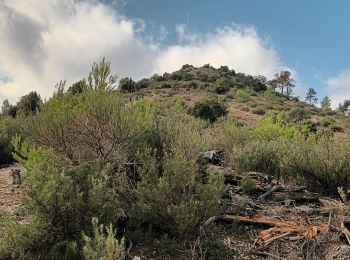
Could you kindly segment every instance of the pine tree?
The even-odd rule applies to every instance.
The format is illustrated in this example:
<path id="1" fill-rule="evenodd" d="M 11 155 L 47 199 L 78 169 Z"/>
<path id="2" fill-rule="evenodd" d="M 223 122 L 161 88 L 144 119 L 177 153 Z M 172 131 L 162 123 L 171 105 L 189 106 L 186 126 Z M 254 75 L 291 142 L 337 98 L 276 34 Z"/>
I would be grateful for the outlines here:
<path id="1" fill-rule="evenodd" d="M 325 96 L 320 103 L 322 109 L 325 110 L 331 110 L 331 99 L 327 96 Z"/>
<path id="2" fill-rule="evenodd" d="M 306 101 L 308 101 L 310 105 L 313 105 L 315 102 L 316 104 L 318 99 L 316 97 L 317 93 L 313 88 L 309 88 L 308 92 L 306 94 Z"/>

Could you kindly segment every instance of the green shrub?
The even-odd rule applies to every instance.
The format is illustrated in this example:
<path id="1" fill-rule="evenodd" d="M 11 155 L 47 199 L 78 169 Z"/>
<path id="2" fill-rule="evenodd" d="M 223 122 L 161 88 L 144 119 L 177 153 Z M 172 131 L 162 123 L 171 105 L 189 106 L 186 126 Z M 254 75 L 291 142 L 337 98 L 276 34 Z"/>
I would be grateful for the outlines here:
<path id="1" fill-rule="evenodd" d="M 133 78 L 126 78 L 128 77 L 120 79 L 118 88 L 119 88 L 120 91 L 126 93 L 131 93 L 136 91 L 137 89 L 137 84 L 131 79 Z"/>
<path id="2" fill-rule="evenodd" d="M 253 101 L 249 101 L 248 100 L 247 105 L 252 108 L 255 108 L 259 105 Z"/>
<path id="3" fill-rule="evenodd" d="M 337 195 L 337 187 L 342 187 L 346 190 L 349 190 L 350 186 L 350 180 L 349 176 L 350 170 L 350 148 L 348 139 L 334 139 L 329 137 L 329 135 L 323 135 L 323 136 L 316 138 L 316 136 L 311 137 L 306 140 L 301 140 L 292 145 L 292 146 L 288 151 L 288 155 L 284 159 L 285 170 L 287 174 L 294 178 L 298 178 L 302 183 L 306 184 L 315 191 Z"/>
<path id="4" fill-rule="evenodd" d="M 329 126 L 332 131 L 335 132 L 343 132 L 344 130 L 340 125 L 336 124 L 332 124 Z"/>
<path id="5" fill-rule="evenodd" d="M 215 86 L 214 91 L 216 94 L 224 94 L 230 90 L 231 89 L 227 86 Z"/>
<path id="6" fill-rule="evenodd" d="M 288 122 L 295 123 L 309 119 L 311 117 L 309 112 L 307 110 L 300 108 L 295 108 L 288 112 L 286 116 L 286 119 Z"/>
<path id="7" fill-rule="evenodd" d="M 55 149 L 56 152 L 75 162 L 99 161 L 104 162 L 115 162 L 123 157 L 130 147 L 130 145 L 146 131 L 147 125 L 151 124 L 152 110 L 152 105 L 148 102 L 140 100 L 134 103 L 129 106 L 125 106 L 121 96 L 116 92 L 88 90 L 77 96 L 69 94 L 60 95 L 56 95 L 43 105 L 40 113 L 34 118 L 30 133 L 30 141 L 37 145 Z"/>
<path id="8" fill-rule="evenodd" d="M 16 106 L 16 110 L 17 110 L 16 114 L 19 115 L 27 116 L 30 115 L 35 115 L 41 103 L 41 97 L 34 91 L 33 91 L 28 94 L 21 97 Z"/>
<path id="9" fill-rule="evenodd" d="M 247 175 L 248 176 L 246 176 L 242 179 L 240 183 L 240 187 L 241 187 L 244 193 L 249 194 L 252 192 L 255 187 L 255 184 L 253 179 Z"/>
<path id="10" fill-rule="evenodd" d="M 134 217 L 137 218 L 134 223 L 147 226 L 144 232 L 150 232 L 156 236 L 167 234 L 172 238 L 178 238 L 187 239 L 196 237 L 199 233 L 200 225 L 210 217 L 219 215 L 221 211 L 219 201 L 224 190 L 223 181 L 223 176 L 219 174 L 210 174 L 205 182 L 198 180 L 198 167 L 194 161 L 186 159 L 179 150 L 173 150 L 173 153 L 167 153 L 164 158 L 163 169 L 161 172 L 157 171 L 156 160 L 151 157 L 145 159 L 144 168 L 142 175 L 142 180 L 138 187 L 139 199 L 135 209 Z"/>
<path id="11" fill-rule="evenodd" d="M 238 89 L 235 93 L 234 96 L 236 101 L 240 103 L 244 103 L 249 101 L 250 99 L 250 95 L 247 91 L 242 89 Z"/>
<path id="12" fill-rule="evenodd" d="M 198 87 L 198 83 L 195 81 L 191 81 L 188 85 L 189 88 L 193 89 L 197 89 Z"/>
<path id="13" fill-rule="evenodd" d="M 328 127 L 333 124 L 336 123 L 335 119 L 334 119 L 330 117 L 325 117 L 321 122 L 322 126 L 327 127 Z"/>
<path id="14" fill-rule="evenodd" d="M 266 113 L 264 109 L 259 107 L 255 108 L 254 108 L 251 110 L 253 114 L 264 115 Z"/>
<path id="15" fill-rule="evenodd" d="M 30 224 L 26 224 L 18 223 L 16 220 L 5 215 L 0 213 L 0 259 L 30 259 L 37 255 L 38 257 L 43 249 L 42 246 L 43 235 L 42 235 L 38 226 L 38 224 L 34 219 Z"/>
<path id="16" fill-rule="evenodd" d="M 13 118 L 7 117 L 9 118 L 0 118 L 0 165 L 8 163 L 13 162 L 12 151 L 13 153 L 13 148 L 11 142 L 12 138 L 17 134 L 24 134 L 24 128 L 26 128 L 27 122 L 31 120 L 29 118 L 19 117 L 15 119 Z"/>
<path id="17" fill-rule="evenodd" d="M 249 112 L 250 111 L 249 107 L 248 107 L 244 105 L 240 107 L 241 112 L 242 111 Z"/>
<path id="18" fill-rule="evenodd" d="M 237 171 L 241 172 L 250 171 L 255 171 L 269 174 L 279 176 L 280 170 L 281 158 L 281 154 L 280 145 L 275 142 L 251 142 L 245 146 L 240 149 L 238 149 L 233 152 L 234 162 L 234 167 Z"/>
<path id="19" fill-rule="evenodd" d="M 110 182 L 110 170 L 107 166 L 103 171 L 95 170 L 88 165 L 72 166 L 61 157 L 56 156 L 52 151 L 45 150 L 41 148 L 28 150 L 28 146 L 25 142 L 21 149 L 16 152 L 27 159 L 25 160 L 19 159 L 26 169 L 26 187 L 25 208 L 33 221 L 28 224 L 28 228 L 33 229 L 34 234 L 40 234 L 39 241 L 31 241 L 30 233 L 23 237 L 24 241 L 28 240 L 29 245 L 24 245 L 19 241 L 14 241 L 14 247 L 20 248 L 24 246 L 31 246 L 30 250 L 35 250 L 37 246 L 40 246 L 40 250 L 52 257 L 65 253 L 72 254 L 70 250 L 75 248 L 74 244 L 81 245 L 81 231 L 87 234 L 91 234 L 91 219 L 96 216 L 104 223 L 116 223 L 120 215 L 120 204 L 116 191 Z"/>
<path id="20" fill-rule="evenodd" d="M 297 133 L 297 131 L 295 127 L 284 124 L 280 117 L 280 116 L 275 117 L 269 116 L 260 121 L 260 122 L 257 128 L 254 129 L 252 135 L 254 139 L 258 140 L 262 140 L 269 141 L 276 140 L 280 138 L 286 139 L 288 140 L 292 140 Z"/>
<path id="21" fill-rule="evenodd" d="M 191 109 L 190 112 L 193 116 L 201 118 L 208 121 L 213 122 L 217 120 L 219 118 L 226 115 L 227 114 L 227 110 L 226 106 L 222 103 L 219 102 L 217 97 L 210 97 L 212 98 L 207 98 L 197 102 L 194 105 Z"/>
<path id="22" fill-rule="evenodd" d="M 102 224 L 98 227 L 98 219 L 94 217 L 92 221 L 93 231 L 93 238 L 90 237 L 84 234 L 83 239 L 85 244 L 83 250 L 84 259 L 89 260 L 121 260 L 125 258 L 124 239 L 118 241 L 115 237 L 115 232 L 111 224 L 107 229 Z M 107 233 L 105 236 L 105 228 Z"/>

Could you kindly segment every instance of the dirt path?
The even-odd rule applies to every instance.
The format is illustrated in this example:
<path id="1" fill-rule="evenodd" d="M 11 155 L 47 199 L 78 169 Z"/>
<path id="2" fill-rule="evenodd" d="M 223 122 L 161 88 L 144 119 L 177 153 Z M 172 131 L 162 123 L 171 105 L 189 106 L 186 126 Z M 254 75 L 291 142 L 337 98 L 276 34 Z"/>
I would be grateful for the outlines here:
<path id="1" fill-rule="evenodd" d="M 21 165 L 17 164 L 13 164 L 13 165 L 3 168 L 0 169 L 0 211 L 3 211 L 12 215 L 17 215 L 22 205 L 21 202 L 21 190 L 19 185 L 14 185 L 13 183 L 13 179 L 11 175 L 11 171 L 17 169 L 23 171 L 23 167 Z"/>

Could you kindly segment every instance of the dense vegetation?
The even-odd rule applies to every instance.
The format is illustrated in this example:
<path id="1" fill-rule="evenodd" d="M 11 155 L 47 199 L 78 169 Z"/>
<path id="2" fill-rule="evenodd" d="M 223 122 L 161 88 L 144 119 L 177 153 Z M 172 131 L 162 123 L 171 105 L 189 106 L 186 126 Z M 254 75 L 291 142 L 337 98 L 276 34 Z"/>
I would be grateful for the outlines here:
<path id="1" fill-rule="evenodd" d="M 124 259 L 129 244 L 154 248 L 158 255 L 172 255 L 180 248 L 192 257 L 194 252 L 202 257 L 220 255 L 219 233 L 214 223 L 207 224 L 207 220 L 223 213 L 222 198 L 226 191 L 222 174 L 208 171 L 198 160 L 200 153 L 215 149 L 224 151 L 225 159 L 223 164 L 241 172 L 256 171 L 270 174 L 286 181 L 306 183 L 310 189 L 336 195 L 340 186 L 347 191 L 350 187 L 350 139 L 335 118 L 346 121 L 347 102 L 341 105 L 338 111 L 332 111 L 329 98 L 323 98 L 321 108 L 314 107 L 316 91 L 311 89 L 307 94 L 308 105 L 292 98 L 294 83 L 289 72 L 282 72 L 270 81 L 263 77 L 254 77 L 235 72 L 226 66 L 215 69 L 208 64 L 199 69 L 185 64 L 181 70 L 171 74 L 157 75 L 135 82 L 129 78 L 121 79 L 117 88 L 117 77 L 111 74 L 109 63 L 103 60 L 100 64 L 94 64 L 88 77 L 65 89 L 65 83 L 61 82 L 53 96 L 43 103 L 35 91 L 25 96 L 13 107 L 5 100 L 0 123 L 0 164 L 7 163 L 15 159 L 23 164 L 26 170 L 25 179 L 25 214 L 30 221 L 20 224 L 15 218 L 2 214 L 0 221 L 0 258 L 101 259 Z M 230 110 L 230 102 L 236 104 L 241 111 L 248 112 L 259 118 L 256 126 L 252 126 L 240 121 Z M 195 101 L 183 99 L 179 94 L 181 88 L 190 91 L 201 90 L 202 96 Z M 168 89 L 165 97 L 151 99 L 145 91 Z M 265 100 L 270 107 L 257 105 L 257 98 Z M 245 189 L 249 191 L 250 184 L 248 179 L 241 182 Z M 292 108 L 286 108 L 288 104 L 295 104 Z M 312 120 L 315 115 L 320 119 L 316 121 Z"/>

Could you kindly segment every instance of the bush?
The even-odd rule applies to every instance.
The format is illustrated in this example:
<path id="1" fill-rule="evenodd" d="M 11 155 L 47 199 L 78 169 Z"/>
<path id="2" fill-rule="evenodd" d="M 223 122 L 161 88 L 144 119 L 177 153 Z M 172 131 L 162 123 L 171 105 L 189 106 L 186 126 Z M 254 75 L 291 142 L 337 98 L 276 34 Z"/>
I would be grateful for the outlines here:
<path id="1" fill-rule="evenodd" d="M 198 87 L 198 83 L 194 81 L 191 81 L 188 86 L 189 88 L 193 89 L 197 89 Z"/>
<path id="2" fill-rule="evenodd" d="M 295 108 L 288 112 L 286 116 L 286 121 L 288 122 L 295 123 L 303 121 L 309 119 L 311 117 L 309 112 L 307 110 L 300 108 Z"/>
<path id="3" fill-rule="evenodd" d="M 330 127 L 329 126 L 336 123 L 335 119 L 334 119 L 330 117 L 328 117 L 324 118 L 321 122 L 322 126 L 326 127 Z"/>
<path id="4" fill-rule="evenodd" d="M 292 145 L 291 149 L 288 150 L 288 155 L 284 159 L 285 170 L 291 177 L 298 178 L 302 183 L 306 184 L 315 191 L 321 191 L 325 193 L 337 195 L 337 187 L 343 187 L 345 191 L 350 189 L 350 180 L 349 176 L 350 168 L 350 148 L 348 139 L 334 139 L 326 135 L 319 137 L 313 136 L 306 140 L 301 140 Z"/>
<path id="5" fill-rule="evenodd" d="M 256 107 L 258 108 L 254 108 L 251 110 L 253 114 L 264 115 L 266 113 L 264 109 L 262 108 Z"/>
<path id="6" fill-rule="evenodd" d="M 255 184 L 252 178 L 247 175 L 248 176 L 243 177 L 243 179 L 241 181 L 240 186 L 242 189 L 244 193 L 249 194 L 250 194 L 255 187 Z"/>
<path id="7" fill-rule="evenodd" d="M 329 126 L 332 131 L 335 132 L 343 132 L 344 130 L 340 125 L 336 124 L 332 124 Z"/>
<path id="8" fill-rule="evenodd" d="M 230 90 L 229 86 L 215 86 L 214 91 L 216 94 L 224 94 Z"/>
<path id="9" fill-rule="evenodd" d="M 26 95 L 21 97 L 16 106 L 17 114 L 18 115 L 22 115 L 26 116 L 31 115 L 35 115 L 36 113 L 39 108 L 41 101 L 41 97 L 35 92 L 30 92 L 30 93 Z"/>
<path id="10" fill-rule="evenodd" d="M 242 89 L 238 89 L 234 95 L 236 101 L 237 99 L 237 102 L 244 103 L 249 101 L 250 100 L 250 96 L 248 92 Z"/>
<path id="11" fill-rule="evenodd" d="M 215 145 L 218 150 L 224 148 L 229 155 L 234 148 L 240 148 L 246 144 L 250 138 L 250 131 L 246 128 L 241 126 L 234 118 L 226 117 L 227 118 L 222 118 L 217 121 L 213 127 L 213 140 L 215 141 Z"/>
<path id="12" fill-rule="evenodd" d="M 26 128 L 27 121 L 29 120 L 29 119 L 20 117 L 16 119 L 12 118 L 0 118 L 0 165 L 12 162 L 13 160 L 12 154 L 13 150 L 13 148 L 11 142 L 12 138 L 17 134 L 24 134 L 24 130 L 22 129 Z"/>
<path id="13" fill-rule="evenodd" d="M 89 260 L 121 260 L 125 258 L 124 239 L 118 241 L 115 237 L 115 232 L 111 224 L 106 230 L 107 234 L 105 236 L 105 229 L 103 225 L 98 226 L 98 219 L 94 217 L 92 221 L 93 231 L 93 239 L 84 234 L 83 239 L 85 244 L 83 250 L 84 259 Z"/>
<path id="14" fill-rule="evenodd" d="M 0 259 L 36 259 L 32 257 L 36 255 L 39 257 L 42 243 L 42 235 L 38 226 L 38 223 L 34 220 L 29 224 L 23 224 L 19 223 L 14 219 L 10 217 L 0 213 Z"/>
<path id="15" fill-rule="evenodd" d="M 172 238 L 189 239 L 198 236 L 201 224 L 210 217 L 220 215 L 220 204 L 218 203 L 224 190 L 223 180 L 223 176 L 219 174 L 210 174 L 205 182 L 198 180 L 198 167 L 193 160 L 189 160 L 182 156 L 182 151 L 175 149 L 172 154 L 168 153 L 164 156 L 163 169 L 160 173 L 157 169 L 155 157 L 145 158 L 144 169 L 142 173 L 142 180 L 138 187 L 139 195 L 139 199 L 135 209 L 134 217 L 136 217 L 134 223 L 145 227 L 144 232 L 150 232 L 155 236 L 160 237 L 165 234 Z"/>
<path id="16" fill-rule="evenodd" d="M 219 102 L 217 98 L 213 97 L 196 102 L 194 105 L 191 109 L 190 112 L 193 116 L 198 117 L 211 122 L 214 122 L 219 118 L 226 115 L 227 113 L 227 109 L 225 105 Z"/>
<path id="17" fill-rule="evenodd" d="M 279 143 L 273 142 L 261 142 L 252 142 L 248 144 L 240 149 L 236 150 L 233 154 L 234 159 L 234 167 L 237 171 L 241 172 L 250 171 L 255 171 L 270 174 L 275 176 L 279 176 L 280 171 L 281 157 L 281 151 L 279 148 Z"/>
<path id="18" fill-rule="evenodd" d="M 131 93 L 136 91 L 137 89 L 137 84 L 130 78 L 126 78 L 128 77 L 120 79 L 119 84 L 119 88 L 121 92 L 127 93 Z"/>
<path id="19" fill-rule="evenodd" d="M 280 117 L 281 116 L 273 117 L 269 116 L 260 121 L 258 127 L 253 130 L 252 137 L 257 140 L 265 141 L 269 141 L 276 140 L 280 138 L 282 138 L 290 141 L 294 138 L 297 133 L 297 131 L 295 127 L 284 124 Z"/>
<path id="20" fill-rule="evenodd" d="M 47 103 L 43 104 L 41 112 L 35 117 L 31 128 L 30 141 L 34 143 L 45 147 L 52 148 L 57 152 L 74 162 L 99 161 L 106 163 L 121 160 L 129 148 L 133 140 L 140 137 L 147 127 L 146 125 L 151 123 L 152 108 L 150 103 L 139 101 L 128 106 L 124 106 L 124 103 L 119 94 L 115 92 L 88 90 L 77 96 L 68 94 L 60 95 L 56 95 L 50 99 Z"/>
<path id="21" fill-rule="evenodd" d="M 66 167 L 70 164 L 50 151 L 41 148 L 28 150 L 28 146 L 25 142 L 17 153 L 26 160 L 21 159 L 17 157 L 26 168 L 26 189 L 25 206 L 32 221 L 28 225 L 23 227 L 23 232 L 28 228 L 32 230 L 33 234 L 39 234 L 34 242 L 29 232 L 24 234 L 22 239 L 28 241 L 25 245 L 20 241 L 12 241 L 14 248 L 31 247 L 31 250 L 38 250 L 53 258 L 66 252 L 70 254 L 70 249 L 80 251 L 79 246 L 81 243 L 81 231 L 87 234 L 91 234 L 91 219 L 96 216 L 104 223 L 116 223 L 120 215 L 120 204 L 115 190 L 111 185 L 109 176 L 110 172 L 108 166 L 101 170 L 96 170 L 87 165 L 74 166 Z M 6 230 L 6 232 L 12 233 L 10 225 L 10 230 Z"/>

